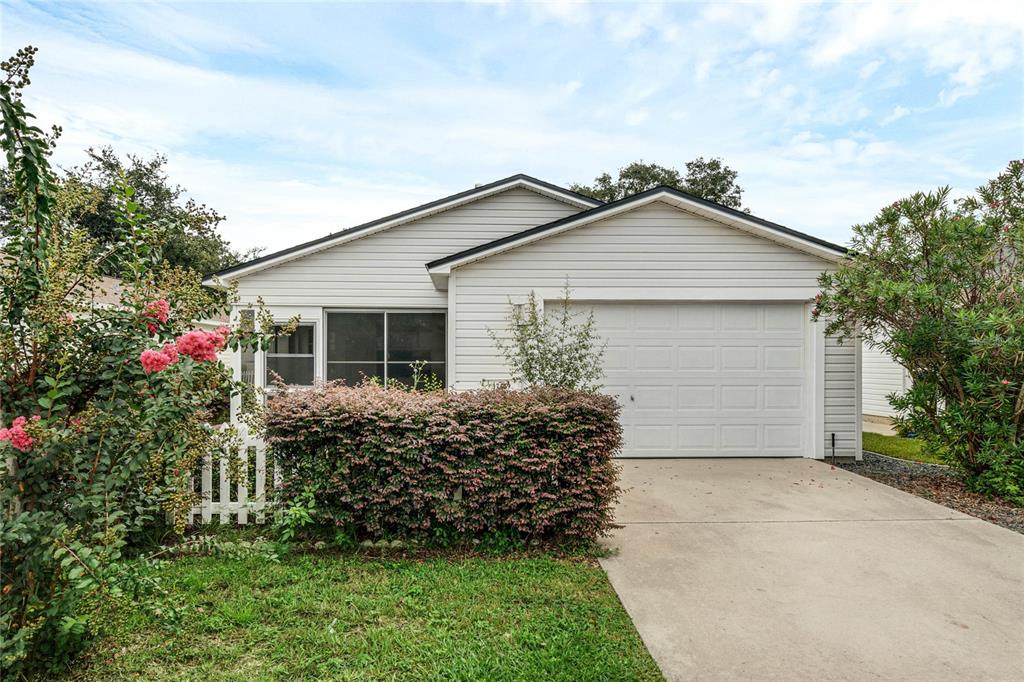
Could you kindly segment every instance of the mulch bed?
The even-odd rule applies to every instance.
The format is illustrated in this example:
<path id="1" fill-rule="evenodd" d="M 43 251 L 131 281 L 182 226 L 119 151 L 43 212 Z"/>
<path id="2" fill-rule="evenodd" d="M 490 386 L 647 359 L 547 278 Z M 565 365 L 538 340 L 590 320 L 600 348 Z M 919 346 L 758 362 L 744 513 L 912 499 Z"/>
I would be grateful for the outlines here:
<path id="1" fill-rule="evenodd" d="M 1011 530 L 1024 534 L 1024 509 L 1001 499 L 984 497 L 966 489 L 953 470 L 947 467 L 902 460 L 879 455 L 865 451 L 861 462 L 836 463 L 836 466 L 913 494 L 964 513 L 990 522 Z"/>

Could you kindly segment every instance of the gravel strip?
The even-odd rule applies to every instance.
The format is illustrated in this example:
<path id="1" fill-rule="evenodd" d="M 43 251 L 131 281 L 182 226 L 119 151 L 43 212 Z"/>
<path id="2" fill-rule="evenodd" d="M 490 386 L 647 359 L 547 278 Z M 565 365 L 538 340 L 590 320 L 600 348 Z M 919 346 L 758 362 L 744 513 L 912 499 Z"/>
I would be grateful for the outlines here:
<path id="1" fill-rule="evenodd" d="M 943 466 L 902 460 L 865 451 L 861 462 L 836 463 L 838 467 L 919 496 L 969 515 L 988 521 L 1024 535 L 1024 509 L 999 499 L 990 499 L 967 490 L 953 469 Z"/>

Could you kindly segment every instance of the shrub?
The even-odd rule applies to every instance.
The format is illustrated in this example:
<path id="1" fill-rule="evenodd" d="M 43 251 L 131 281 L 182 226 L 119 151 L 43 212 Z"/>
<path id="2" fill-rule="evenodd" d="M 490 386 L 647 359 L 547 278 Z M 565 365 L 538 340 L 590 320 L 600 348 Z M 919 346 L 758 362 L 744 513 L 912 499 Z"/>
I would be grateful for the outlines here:
<path id="1" fill-rule="evenodd" d="M 95 634 L 101 600 L 131 601 L 165 615 L 174 608 L 160 600 L 157 584 L 125 558 L 134 539 L 169 514 L 180 531 L 196 497 L 188 480 L 199 458 L 232 440 L 230 436 L 208 425 L 223 399 L 239 388 L 215 353 L 224 346 L 265 344 L 265 335 L 193 330 L 196 320 L 211 316 L 220 306 L 203 291 L 196 273 L 161 266 L 159 230 L 142 215 L 131 187 L 121 184 L 109 199 L 117 208 L 120 233 L 104 243 L 97 242 L 67 216 L 67 206 L 74 203 L 73 189 L 58 187 L 48 161 L 54 140 L 33 126 L 20 96 L 35 50 L 24 49 L 0 67 L 8 76 L 0 84 L 0 142 L 12 181 L 13 207 L 0 221 L 0 456 L 6 465 L 0 473 L 0 675 L 7 679 L 36 676 L 61 667 Z M 120 305 L 94 304 L 103 267 L 122 277 Z"/>
<path id="2" fill-rule="evenodd" d="M 330 384 L 323 387 L 285 391 L 271 398 L 267 412 L 267 439 L 282 475 L 280 501 L 287 506 L 302 506 L 320 527 L 332 526 L 345 536 L 366 539 L 451 540 L 511 535 L 522 539 L 580 543 L 592 540 L 608 530 L 617 493 L 615 455 L 622 444 L 617 405 L 611 397 L 591 393 L 549 388 L 524 391 L 486 390 L 467 392 L 412 392 L 385 389 L 366 383 L 357 387 Z"/>
<path id="3" fill-rule="evenodd" d="M 820 276 L 823 291 L 814 315 L 830 319 L 827 332 L 861 336 L 888 353 L 908 370 L 914 383 L 909 391 L 890 400 L 900 413 L 897 425 L 900 430 L 918 432 L 930 453 L 939 453 L 962 471 L 972 489 L 1024 503 L 1024 161 L 1012 161 L 1005 172 L 966 199 L 951 203 L 947 187 L 931 193 L 918 193 L 884 208 L 872 222 L 854 227 L 853 253 L 837 272 Z"/>
<path id="4" fill-rule="evenodd" d="M 561 297 L 547 316 L 535 293 L 531 291 L 524 305 L 511 305 L 507 335 L 500 335 L 492 329 L 487 330 L 498 350 L 504 357 L 513 381 L 524 387 L 553 386 L 570 389 L 593 391 L 599 389 L 603 375 L 602 360 L 606 346 L 597 333 L 593 310 L 588 313 L 573 312 L 571 308 L 571 290 L 567 280 Z"/>

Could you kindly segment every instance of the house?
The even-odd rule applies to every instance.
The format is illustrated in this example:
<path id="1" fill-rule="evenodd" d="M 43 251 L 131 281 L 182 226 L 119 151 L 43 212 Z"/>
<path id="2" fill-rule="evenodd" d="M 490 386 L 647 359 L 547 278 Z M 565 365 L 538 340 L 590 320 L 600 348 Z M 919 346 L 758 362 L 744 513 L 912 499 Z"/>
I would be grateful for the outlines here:
<path id="1" fill-rule="evenodd" d="M 507 370 L 487 330 L 505 333 L 510 306 L 522 303 L 532 290 L 543 300 L 556 299 L 568 277 L 577 305 L 595 312 L 600 334 L 606 339 L 605 386 L 621 402 L 626 457 L 732 456 L 860 456 L 860 346 L 824 337 L 823 325 L 809 321 L 819 273 L 842 260 L 845 248 L 665 186 L 607 204 L 525 175 L 515 175 L 226 269 L 205 279 L 209 286 L 237 285 L 241 308 L 261 298 L 281 323 L 297 313 L 303 321 L 295 334 L 276 339 L 269 350 L 242 362 L 262 385 L 271 369 L 292 384 L 307 385 L 317 380 L 358 380 L 361 375 L 408 381 L 411 362 L 422 361 L 450 387 L 467 390 L 507 378 Z"/>
<path id="2" fill-rule="evenodd" d="M 894 393 L 903 395 L 910 387 L 912 382 L 906 369 L 880 348 L 873 348 L 865 341 L 862 350 L 863 365 L 862 374 L 862 403 L 864 420 L 887 425 L 897 412 L 889 403 L 888 396 Z"/>

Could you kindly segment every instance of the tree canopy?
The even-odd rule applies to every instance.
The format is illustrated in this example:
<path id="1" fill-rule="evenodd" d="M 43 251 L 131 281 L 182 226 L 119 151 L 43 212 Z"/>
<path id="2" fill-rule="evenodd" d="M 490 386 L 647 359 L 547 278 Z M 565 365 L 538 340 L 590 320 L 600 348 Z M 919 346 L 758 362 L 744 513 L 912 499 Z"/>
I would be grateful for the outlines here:
<path id="1" fill-rule="evenodd" d="M 118 221 L 117 197 L 114 188 L 125 183 L 135 189 L 134 200 L 149 223 L 161 231 L 162 258 L 168 265 L 182 267 L 204 274 L 225 268 L 256 256 L 263 250 L 236 251 L 218 234 L 218 226 L 226 218 L 215 210 L 188 197 L 186 189 L 170 180 L 166 168 L 168 160 L 165 155 L 156 154 L 149 158 L 130 154 L 123 158 L 110 146 L 87 149 L 87 162 L 55 174 L 55 209 L 66 228 L 81 227 L 100 244 L 113 244 L 123 237 L 124 225 Z M 10 217 L 17 210 L 10 168 L 0 169 L 0 224 L 10 224 Z M 105 266 L 104 274 L 114 274 L 110 266 Z"/>
<path id="2" fill-rule="evenodd" d="M 851 255 L 836 272 L 820 276 L 822 290 L 814 316 L 828 322 L 827 332 L 865 341 L 884 350 L 907 369 L 914 383 L 909 392 L 889 398 L 900 414 L 896 424 L 901 430 L 916 432 L 930 449 L 960 468 L 975 489 L 1024 503 L 1024 161 L 1012 161 L 1000 176 L 978 189 L 974 196 L 952 202 L 949 187 L 918 193 L 887 206 L 870 223 L 854 226 Z"/>
<path id="3" fill-rule="evenodd" d="M 743 190 L 736 182 L 739 173 L 726 165 L 722 159 L 698 157 L 685 163 L 685 174 L 677 169 L 639 160 L 619 169 L 617 179 L 606 172 L 596 177 L 591 185 L 574 183 L 569 187 L 574 191 L 606 202 L 618 200 L 662 185 L 672 187 L 731 208 L 741 208 Z"/>

